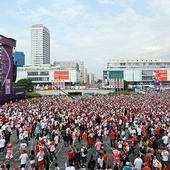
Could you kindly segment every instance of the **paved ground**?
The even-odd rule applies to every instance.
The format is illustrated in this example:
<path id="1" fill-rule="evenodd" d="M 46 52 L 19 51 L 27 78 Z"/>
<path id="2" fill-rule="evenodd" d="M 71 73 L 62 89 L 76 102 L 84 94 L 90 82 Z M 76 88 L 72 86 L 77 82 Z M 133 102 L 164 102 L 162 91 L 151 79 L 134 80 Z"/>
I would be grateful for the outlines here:
<path id="1" fill-rule="evenodd" d="M 55 162 L 57 162 L 58 163 L 61 170 L 63 170 L 65 169 L 65 165 L 67 154 L 69 147 L 67 147 L 63 146 L 62 142 L 60 142 L 58 148 L 57 153 L 56 151 L 57 159 L 57 160 L 53 162 L 50 163 L 50 170 L 53 170 Z M 20 162 L 16 162 L 15 159 L 19 157 L 20 155 L 18 148 L 18 145 L 16 136 L 16 132 L 14 130 L 13 133 L 11 137 L 11 140 L 13 144 L 14 152 L 14 157 L 11 161 L 7 162 L 5 158 L 5 154 L 0 156 L 0 163 L 5 163 L 5 164 L 9 163 L 12 169 L 13 169 L 15 165 L 20 165 Z M 111 150 L 113 149 L 110 147 L 109 138 L 108 138 L 103 141 L 106 152 L 108 153 L 109 157 L 108 165 L 112 165 Z M 33 149 L 37 141 L 34 138 L 29 141 L 29 146 L 27 148 L 27 153 L 29 154 L 31 149 Z M 87 163 L 90 158 L 91 153 L 92 154 L 95 155 L 95 149 L 93 148 L 88 150 L 87 159 Z M 136 156 L 137 153 L 137 151 L 135 155 L 130 155 L 130 161 L 134 162 L 133 161 Z M 75 148 L 81 148 L 81 142 L 79 145 L 77 141 L 76 144 Z M 26 170 L 29 170 L 29 161 L 26 168 Z"/>

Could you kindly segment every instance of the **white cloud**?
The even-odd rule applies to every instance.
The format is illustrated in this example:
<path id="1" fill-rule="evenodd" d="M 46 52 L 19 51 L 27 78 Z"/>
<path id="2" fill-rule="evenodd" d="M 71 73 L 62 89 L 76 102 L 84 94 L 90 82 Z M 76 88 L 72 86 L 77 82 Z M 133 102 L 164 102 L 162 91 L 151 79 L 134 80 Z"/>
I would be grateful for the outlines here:
<path id="1" fill-rule="evenodd" d="M 26 56 L 30 58 L 30 33 L 31 25 L 38 23 L 41 23 L 50 29 L 51 37 L 51 61 L 80 59 L 84 61 L 89 72 L 93 72 L 99 77 L 101 77 L 101 71 L 106 65 L 109 59 L 116 57 L 122 58 L 143 57 L 151 57 L 151 58 L 168 56 L 170 52 L 170 37 L 169 33 L 170 23 L 170 0 L 148 0 L 145 13 L 140 12 L 140 15 L 135 8 L 134 3 L 140 2 L 136 0 L 101 0 L 93 6 L 89 6 L 88 1 L 85 3 L 81 3 L 76 0 L 50 0 L 51 3 L 45 5 L 41 3 L 33 5 L 29 7 L 20 1 L 18 8 L 10 11 L 9 20 L 5 19 L 6 22 L 1 22 L 0 27 L 0 32 L 17 40 L 17 50 L 25 52 Z M 115 13 L 114 9 L 121 6 L 123 8 L 117 13 Z M 25 3 L 31 5 L 30 1 L 26 0 Z M 0 18 L 2 21 L 2 15 L 1 14 Z M 110 5 L 114 3 L 114 6 Z M 99 5 L 101 4 L 107 4 L 105 5 Z"/>
<path id="2" fill-rule="evenodd" d="M 152 52 L 156 51 L 161 50 L 161 47 L 157 45 L 158 46 L 149 46 L 143 47 L 141 48 L 145 51 Z"/>
<path id="3" fill-rule="evenodd" d="M 114 4 L 114 0 L 99 0 L 99 3 L 102 4 Z"/>

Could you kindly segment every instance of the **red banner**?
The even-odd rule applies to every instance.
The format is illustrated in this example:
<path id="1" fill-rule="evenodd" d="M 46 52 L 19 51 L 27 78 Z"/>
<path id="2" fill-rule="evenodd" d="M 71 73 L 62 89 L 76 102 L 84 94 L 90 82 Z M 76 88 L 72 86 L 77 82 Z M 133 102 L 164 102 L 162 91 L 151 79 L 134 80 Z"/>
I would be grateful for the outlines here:
<path id="1" fill-rule="evenodd" d="M 153 70 L 153 75 L 161 81 L 167 81 L 167 70 Z"/>
<path id="2" fill-rule="evenodd" d="M 69 78 L 69 71 L 62 71 L 58 70 L 60 71 L 54 71 L 54 80 L 68 80 Z"/>

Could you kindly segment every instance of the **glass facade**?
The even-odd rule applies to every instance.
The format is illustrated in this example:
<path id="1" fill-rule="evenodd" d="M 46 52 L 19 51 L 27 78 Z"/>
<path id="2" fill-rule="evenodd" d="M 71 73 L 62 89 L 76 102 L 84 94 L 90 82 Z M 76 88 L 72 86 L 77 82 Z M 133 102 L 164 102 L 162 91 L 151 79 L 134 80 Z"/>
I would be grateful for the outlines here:
<path id="1" fill-rule="evenodd" d="M 14 52 L 14 61 L 17 65 L 17 67 L 23 67 L 25 64 L 25 54 L 22 52 Z"/>

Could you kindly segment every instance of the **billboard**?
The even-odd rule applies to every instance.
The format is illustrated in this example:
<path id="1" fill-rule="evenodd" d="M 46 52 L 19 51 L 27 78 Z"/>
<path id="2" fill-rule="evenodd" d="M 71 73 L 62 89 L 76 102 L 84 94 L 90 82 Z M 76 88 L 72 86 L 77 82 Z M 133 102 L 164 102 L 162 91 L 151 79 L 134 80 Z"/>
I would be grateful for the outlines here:
<path id="1" fill-rule="evenodd" d="M 64 71 L 66 70 L 62 71 L 64 70 L 60 70 L 58 71 L 54 71 L 54 81 L 57 80 L 68 80 L 69 78 L 69 71 Z"/>
<path id="2" fill-rule="evenodd" d="M 161 81 L 167 81 L 167 70 L 153 70 L 154 79 L 159 79 Z"/>
<path id="3" fill-rule="evenodd" d="M 109 71 L 109 79 L 118 78 L 124 78 L 124 72 L 122 71 Z"/>
<path id="4" fill-rule="evenodd" d="M 2 36 L 1 34 L 0 36 L 0 104 L 2 104 L 7 101 L 11 100 L 11 99 L 13 96 L 13 48 L 16 47 L 16 40 Z"/>

